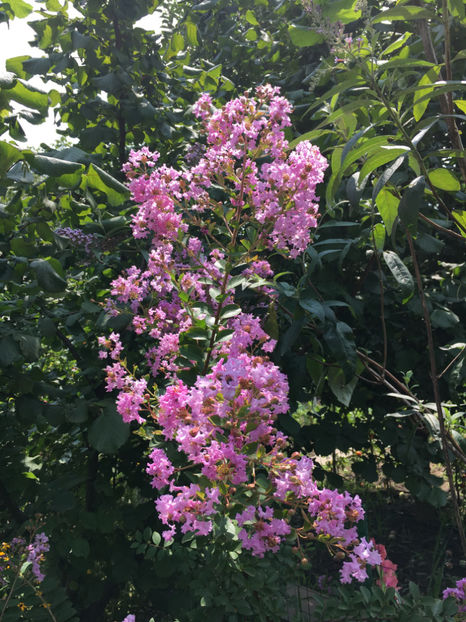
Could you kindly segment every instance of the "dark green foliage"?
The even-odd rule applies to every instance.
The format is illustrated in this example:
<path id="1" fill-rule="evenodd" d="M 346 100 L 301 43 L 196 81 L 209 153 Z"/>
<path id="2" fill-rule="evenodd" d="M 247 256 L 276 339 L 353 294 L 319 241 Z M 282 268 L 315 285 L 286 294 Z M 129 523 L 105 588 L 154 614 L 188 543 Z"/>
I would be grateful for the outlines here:
<path id="1" fill-rule="evenodd" d="M 52 542 L 45 587 L 58 622 L 78 618 L 84 621 L 120 620 L 133 610 L 144 620 L 157 613 L 182 620 L 279 620 L 285 579 L 293 582 L 296 559 L 289 554 L 258 562 L 237 554 L 225 534 L 223 554 L 185 542 L 162 546 L 153 505 L 153 493 L 145 473 L 146 438 L 116 418 L 113 398 L 106 390 L 96 339 L 107 327 L 123 331 L 102 307 L 112 280 L 125 268 L 141 261 L 145 243 L 132 240 L 129 226 L 132 209 L 120 170 L 131 148 L 146 145 L 161 152 L 164 162 L 180 161 L 197 138 L 188 107 L 206 90 L 219 102 L 263 82 L 277 83 L 296 106 L 294 137 L 310 137 L 332 162 L 322 194 L 321 219 L 304 259 L 277 265 L 279 304 L 271 304 L 264 319 L 268 332 L 279 341 L 275 360 L 287 371 L 297 416 L 280 418 L 280 426 L 301 446 L 324 458 L 339 451 L 353 455 L 352 470 L 359 481 L 372 482 L 381 477 L 405 486 L 420 499 L 440 508 L 448 501 L 439 478 L 431 473 L 431 463 L 442 462 L 439 426 L 434 409 L 423 322 L 406 231 L 413 236 L 433 326 L 441 388 L 454 455 L 466 452 L 460 405 L 464 400 L 465 196 L 460 162 L 464 155 L 448 134 L 452 118 L 464 123 L 464 53 L 464 5 L 450 0 L 453 74 L 445 83 L 444 69 L 427 58 L 414 19 L 429 17 L 439 60 L 443 58 L 440 14 L 435 2 L 398 6 L 373 0 L 363 14 L 352 0 L 323 3 L 323 25 L 339 20 L 355 41 L 370 13 L 374 18 L 363 45 L 381 61 L 378 65 L 350 60 L 346 66 L 320 59 L 329 55 L 328 41 L 299 2 L 225 0 L 174 2 L 151 0 L 74 0 L 73 5 L 83 16 L 71 19 L 58 1 L 46 0 L 32 26 L 41 58 L 19 57 L 7 61 L 7 73 L 0 77 L 0 382 L 1 432 L 0 509 L 2 540 L 13 537 L 38 513 Z M 345 619 L 408 620 L 452 620 L 452 603 L 420 599 L 412 590 L 400 612 L 391 597 L 372 586 L 323 602 L 319 616 L 326 619 L 336 611 Z M 43 145 L 39 154 L 25 147 L 23 121 L 41 123 L 51 107 L 65 127 L 61 146 Z M 26 17 L 32 9 L 25 0 L 0 1 L 0 21 Z M 163 28 L 159 36 L 134 27 L 136 20 L 156 10 L 161 11 Z M 57 228 L 70 227 L 93 237 L 88 250 L 56 233 Z M 28 82 L 36 74 L 53 81 L 58 88 L 42 92 Z M 315 474 L 344 484 L 323 459 Z M 453 118 L 440 102 L 451 93 L 457 102 Z M 202 360 L 202 348 L 181 352 L 192 360 Z M 131 355 L 137 360 L 137 341 Z"/>

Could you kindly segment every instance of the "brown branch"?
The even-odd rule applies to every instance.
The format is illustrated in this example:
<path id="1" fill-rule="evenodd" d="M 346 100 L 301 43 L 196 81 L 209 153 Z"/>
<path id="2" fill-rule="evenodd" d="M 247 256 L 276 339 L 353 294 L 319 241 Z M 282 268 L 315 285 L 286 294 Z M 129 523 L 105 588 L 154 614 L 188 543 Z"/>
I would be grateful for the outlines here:
<path id="1" fill-rule="evenodd" d="M 460 240 L 464 243 L 466 243 L 466 238 L 463 236 L 457 233 L 439 225 L 421 213 L 419 213 L 419 217 L 424 221 L 439 231 L 445 234 L 455 238 L 455 239 Z"/>
<path id="2" fill-rule="evenodd" d="M 357 350 L 357 354 L 362 361 L 366 369 L 376 380 L 378 384 L 382 384 L 398 395 L 401 400 L 408 406 L 412 406 L 412 400 L 414 400 L 419 408 L 425 407 L 419 398 L 412 393 L 407 386 L 396 378 L 392 373 L 385 369 L 385 377 L 382 376 L 379 371 L 374 370 L 371 366 L 375 367 L 379 370 L 383 370 L 383 366 L 379 363 L 359 350 Z M 447 430 L 447 439 L 450 449 L 457 459 L 466 464 L 466 457 L 458 444 Z M 425 423 L 420 413 L 411 415 L 425 428 Z M 362 378 L 367 382 L 374 382 L 367 379 Z M 389 382 L 389 377 L 392 382 Z"/>
<path id="3" fill-rule="evenodd" d="M 419 295 L 423 312 L 427 337 L 432 386 L 439 424 L 441 442 L 449 484 L 451 499 L 452 497 L 453 510 L 464 555 L 466 556 L 466 538 L 459 508 L 454 484 L 452 467 L 448 450 L 448 441 L 443 410 L 439 392 L 438 377 L 435 358 L 435 352 L 430 315 L 424 293 L 420 271 L 412 238 L 408 229 L 406 232 L 409 246 L 414 268 Z"/>
<path id="4" fill-rule="evenodd" d="M 57 326 L 56 328 L 56 333 L 59 338 L 65 346 L 69 349 L 71 353 L 74 357 L 77 362 L 81 361 L 81 357 L 78 351 L 73 344 L 66 336 Z"/>

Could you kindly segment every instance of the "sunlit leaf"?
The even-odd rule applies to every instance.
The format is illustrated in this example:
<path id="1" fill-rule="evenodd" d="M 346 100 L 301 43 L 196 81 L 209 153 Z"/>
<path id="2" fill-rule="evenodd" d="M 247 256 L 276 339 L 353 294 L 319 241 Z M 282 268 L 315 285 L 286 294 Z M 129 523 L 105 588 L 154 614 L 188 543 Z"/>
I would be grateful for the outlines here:
<path id="1" fill-rule="evenodd" d="M 436 187 L 442 190 L 449 191 L 456 191 L 460 190 L 460 183 L 459 181 L 451 170 L 444 168 L 439 168 L 429 172 L 429 181 Z"/>

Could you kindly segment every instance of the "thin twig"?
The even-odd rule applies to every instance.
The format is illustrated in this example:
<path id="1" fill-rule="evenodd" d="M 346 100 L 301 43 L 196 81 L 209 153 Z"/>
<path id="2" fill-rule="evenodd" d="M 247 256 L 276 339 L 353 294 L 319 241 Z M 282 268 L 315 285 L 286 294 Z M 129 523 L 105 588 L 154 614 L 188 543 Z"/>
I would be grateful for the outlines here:
<path id="1" fill-rule="evenodd" d="M 50 608 L 49 603 L 46 602 L 41 593 L 39 589 L 30 582 L 27 578 L 23 576 L 24 581 L 34 590 L 35 594 L 40 600 L 42 604 L 44 609 L 46 609 L 53 621 L 53 622 L 57 622 L 57 620 Z"/>
<path id="2" fill-rule="evenodd" d="M 466 347 L 465 345 L 460 351 L 444 369 L 437 377 L 437 379 L 440 379 L 456 361 L 463 353 L 465 351 Z"/>
<path id="3" fill-rule="evenodd" d="M 445 234 L 455 238 L 455 239 L 460 240 L 464 243 L 466 243 L 466 237 L 463 236 L 457 233 L 439 225 L 421 213 L 419 213 L 419 217 L 424 221 L 439 231 Z"/>
<path id="4" fill-rule="evenodd" d="M 20 568 L 19 566 L 14 580 L 9 593 L 7 597 L 1 612 L 0 615 L 0 622 L 3 620 L 4 614 L 15 589 L 16 583 L 20 575 Z"/>

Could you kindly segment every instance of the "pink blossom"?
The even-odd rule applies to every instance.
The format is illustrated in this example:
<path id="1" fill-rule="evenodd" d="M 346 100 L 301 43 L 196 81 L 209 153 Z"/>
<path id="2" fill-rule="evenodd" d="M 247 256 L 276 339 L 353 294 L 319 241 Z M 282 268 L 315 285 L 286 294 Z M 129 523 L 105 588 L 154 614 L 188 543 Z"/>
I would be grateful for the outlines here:
<path id="1" fill-rule="evenodd" d="M 152 486 L 158 489 L 162 488 L 170 483 L 170 478 L 174 471 L 174 468 L 171 462 L 168 458 L 163 450 L 155 447 L 149 455 L 150 461 L 147 465 L 146 472 L 153 477 L 152 482 Z"/>
<path id="2" fill-rule="evenodd" d="M 264 557 L 266 551 L 277 552 L 283 539 L 283 537 L 290 533 L 291 529 L 284 519 L 278 519 L 273 517 L 274 513 L 272 507 L 261 508 L 263 507 L 248 506 L 243 512 L 236 515 L 236 519 L 239 525 L 244 527 L 239 533 L 239 538 L 244 549 L 251 550 L 252 554 L 258 557 Z"/>
<path id="3" fill-rule="evenodd" d="M 44 553 L 48 552 L 50 548 L 48 538 L 44 533 L 37 533 L 34 538 L 34 539 L 27 547 L 27 561 L 32 563 L 31 569 L 38 583 L 42 582 L 45 576 L 41 570 L 40 565 L 44 560 Z"/>
<path id="4" fill-rule="evenodd" d="M 443 591 L 443 600 L 449 597 L 453 597 L 457 601 L 458 605 L 458 611 L 462 613 L 466 611 L 466 576 L 465 578 L 458 580 L 455 588 L 448 588 Z"/>
<path id="5" fill-rule="evenodd" d="M 212 529 L 212 522 L 206 518 L 213 515 L 216 511 L 215 507 L 219 501 L 219 491 L 215 488 L 206 488 L 202 490 L 196 483 L 189 486 L 175 487 L 175 494 L 165 494 L 158 498 L 155 503 L 159 516 L 162 522 L 170 528 L 163 533 L 164 537 L 172 537 L 175 532 L 175 523 L 182 523 L 181 532 L 184 533 L 191 531 L 199 535 L 207 535 Z"/>

